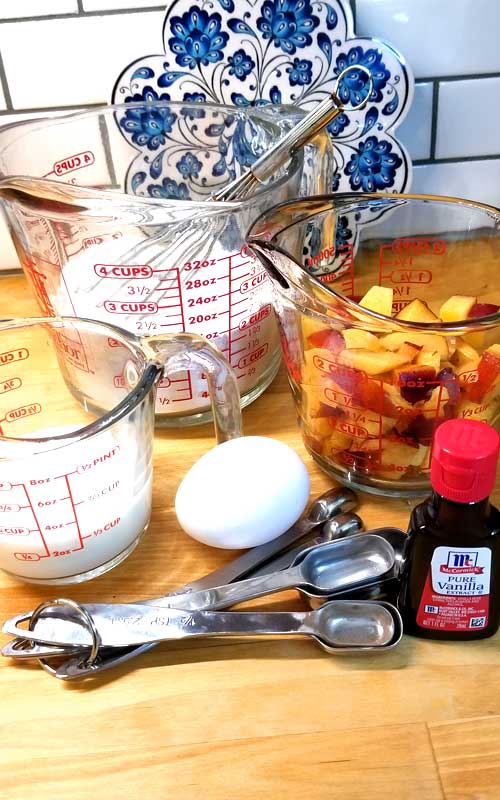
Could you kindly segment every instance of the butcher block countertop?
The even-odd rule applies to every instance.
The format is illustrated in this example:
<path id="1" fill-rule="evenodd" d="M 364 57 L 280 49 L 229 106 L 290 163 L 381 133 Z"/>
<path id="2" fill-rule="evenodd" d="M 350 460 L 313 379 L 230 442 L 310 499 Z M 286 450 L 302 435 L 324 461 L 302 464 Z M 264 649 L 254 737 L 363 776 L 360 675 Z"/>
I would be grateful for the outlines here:
<path id="1" fill-rule="evenodd" d="M 306 639 L 200 640 L 164 645 L 128 664 L 87 681 L 63 683 L 48 676 L 33 662 L 18 667 L 6 659 L 0 659 L 0 798 L 8 800 L 88 800 L 92 799 L 222 800 L 254 798 L 277 800 L 492 800 L 500 799 L 500 637 L 469 643 L 431 642 L 406 637 L 396 650 L 370 657 L 330 656 Z M 214 443 L 211 425 L 181 431 L 158 431 L 155 438 L 155 473 L 152 523 L 141 545 L 120 567 L 85 585 L 62 589 L 22 585 L 0 573 L 0 620 L 31 607 L 60 593 L 79 601 L 123 601 L 160 595 L 212 570 L 234 557 L 231 553 L 208 548 L 188 538 L 178 527 L 173 507 L 176 488 L 185 471 Z M 291 445 L 304 459 L 310 472 L 312 497 L 331 487 L 332 481 L 311 461 L 302 444 L 283 370 L 266 393 L 244 412 L 244 432 L 275 437 Z M 407 503 L 362 496 L 359 510 L 367 528 L 388 524 L 406 528 L 410 508 Z M 39 312 L 22 277 L 3 277 L 0 282 L 0 317 L 35 315 Z M 297 593 L 290 592 L 266 600 L 266 606 L 275 609 L 304 609 Z"/>

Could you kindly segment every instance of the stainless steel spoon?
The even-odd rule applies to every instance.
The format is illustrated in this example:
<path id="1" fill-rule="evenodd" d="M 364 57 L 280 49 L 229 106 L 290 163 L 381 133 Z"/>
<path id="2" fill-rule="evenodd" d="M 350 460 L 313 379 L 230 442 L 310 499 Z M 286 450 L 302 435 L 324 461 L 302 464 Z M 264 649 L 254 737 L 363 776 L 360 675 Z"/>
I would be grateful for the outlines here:
<path id="1" fill-rule="evenodd" d="M 92 617 L 98 620 L 99 637 L 103 645 L 111 647 L 122 646 L 132 642 L 136 644 L 177 640 L 190 637 L 300 634 L 314 637 L 320 645 L 333 652 L 337 649 L 355 651 L 380 647 L 394 646 L 400 637 L 401 630 L 396 609 L 387 604 L 364 601 L 354 602 L 346 600 L 329 602 L 320 609 L 308 612 L 242 612 L 186 611 L 153 607 L 145 609 L 141 606 L 130 604 L 116 604 L 113 614 Z M 73 635 L 74 644 L 91 646 L 90 634 L 85 626 L 76 625 Z"/>
<path id="2" fill-rule="evenodd" d="M 179 595 L 169 601 L 178 609 L 194 610 L 227 608 L 247 600 L 290 588 L 296 588 L 309 594 L 325 595 L 381 576 L 392 568 L 395 556 L 392 546 L 381 537 L 368 534 L 362 537 L 353 536 L 312 548 L 298 564 L 288 569 L 190 594 Z M 34 614 L 38 617 L 34 625 L 30 625 L 29 638 L 34 641 L 66 645 L 84 644 L 81 638 L 81 623 L 67 616 L 38 616 L 36 612 L 21 613 L 7 620 L 3 626 L 3 632 L 26 637 L 26 631 L 17 625 L 30 619 Z M 116 617 L 118 609 L 132 608 L 142 610 L 145 620 L 150 618 L 149 607 L 139 604 L 78 604 L 78 608 L 85 616 L 101 646 L 107 644 L 100 629 L 101 624 L 107 625 L 107 619 Z M 157 610 L 166 607 L 165 603 L 153 607 Z M 134 644 L 134 640 L 122 644 L 126 646 Z M 64 606 L 64 600 L 54 602 Z M 122 642 L 117 642 L 112 646 L 119 646 Z M 164 616 L 168 620 L 168 610 Z M 51 605 L 49 600 L 44 606 Z"/>
<path id="3" fill-rule="evenodd" d="M 329 489 L 312 502 L 306 514 L 282 535 L 269 542 L 249 550 L 222 567 L 164 596 L 138 602 L 145 605 L 160 605 L 171 597 L 239 580 L 249 574 L 257 567 L 272 560 L 275 555 L 282 552 L 316 528 L 338 515 L 348 512 L 358 505 L 357 495 L 352 490 L 345 488 Z M 148 651 L 156 645 L 151 644 L 107 652 L 105 648 L 101 648 L 95 663 L 91 666 L 82 661 L 82 676 L 110 668 Z M 3 655 L 16 658 L 42 658 L 59 657 L 71 652 L 63 648 L 40 644 L 35 654 L 29 639 L 24 637 L 7 643 L 2 650 Z M 267 572 L 272 571 L 272 567 L 268 567 Z M 344 525 L 349 521 L 344 518 Z M 47 671 L 52 672 L 51 667 Z"/>

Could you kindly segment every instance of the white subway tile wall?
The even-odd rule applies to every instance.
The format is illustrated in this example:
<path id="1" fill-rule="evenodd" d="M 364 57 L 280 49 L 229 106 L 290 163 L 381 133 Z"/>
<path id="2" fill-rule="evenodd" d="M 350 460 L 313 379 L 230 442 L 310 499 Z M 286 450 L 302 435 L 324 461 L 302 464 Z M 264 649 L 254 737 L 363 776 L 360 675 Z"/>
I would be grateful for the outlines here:
<path id="1" fill-rule="evenodd" d="M 78 12 L 78 4 L 77 0 L 3 0 L 0 4 L 0 20 L 38 16 L 42 17 L 57 14 L 69 14 Z"/>
<path id="2" fill-rule="evenodd" d="M 417 164 L 414 168 L 412 191 L 417 193 L 444 194 L 480 201 L 496 206 L 500 205 L 500 157 L 496 159 Z"/>
<path id="3" fill-rule="evenodd" d="M 416 83 L 413 103 L 401 125 L 397 129 L 397 137 L 407 148 L 412 160 L 429 159 L 431 152 L 432 117 L 432 110 L 434 86 L 432 82 Z"/>
<path id="4" fill-rule="evenodd" d="M 161 52 L 163 11 L 154 11 L 119 15 L 87 16 L 0 24 L 0 49 L 14 109 L 90 104 L 108 101 L 115 81 L 124 66 L 145 52 Z"/>
<path id="5" fill-rule="evenodd" d="M 485 77 L 480 80 L 476 79 L 445 81 L 439 83 L 439 89 L 435 157 L 439 159 L 460 157 L 465 153 L 470 156 L 494 155 L 500 153 L 500 77 Z"/>
<path id="6" fill-rule="evenodd" d="M 500 26 L 500 3 L 496 0 L 356 0 L 357 32 L 361 35 L 367 35 L 387 40 L 403 53 L 417 78 L 500 72 L 500 49 L 498 45 Z"/>
<path id="7" fill-rule="evenodd" d="M 87 12 L 93 11 L 110 10 L 114 10 L 152 8 L 156 7 L 161 8 L 165 8 L 165 0 L 83 0 L 83 10 Z"/>
<path id="8" fill-rule="evenodd" d="M 415 98 L 408 115 L 396 131 L 396 136 L 405 144 L 415 165 L 412 191 L 456 195 L 500 205 L 500 7 L 500 0 L 350 0 L 355 16 L 355 33 L 387 40 L 402 52 L 416 76 Z M 69 111 L 85 105 L 108 103 L 115 78 L 127 64 L 146 53 L 162 53 L 162 22 L 166 3 L 159 0 L 0 0 L 0 125 L 32 116 L 44 115 L 52 108 Z M 3 219 L 0 214 L 0 270 L 15 267 L 18 262 Z"/>

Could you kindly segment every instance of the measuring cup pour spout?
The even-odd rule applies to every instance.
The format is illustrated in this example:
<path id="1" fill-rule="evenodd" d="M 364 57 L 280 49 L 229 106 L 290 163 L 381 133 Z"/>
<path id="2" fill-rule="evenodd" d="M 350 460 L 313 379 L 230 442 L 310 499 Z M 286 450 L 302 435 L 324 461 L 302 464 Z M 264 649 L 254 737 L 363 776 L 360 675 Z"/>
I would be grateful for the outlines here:
<path id="1" fill-rule="evenodd" d="M 141 346 L 160 362 L 165 372 L 169 374 L 190 369 L 194 362 L 206 376 L 209 394 L 212 401 L 212 409 L 217 442 L 220 443 L 242 435 L 239 391 L 236 378 L 229 364 L 221 352 L 203 337 L 192 334 L 180 334 L 167 338 L 161 335 L 141 338 Z"/>

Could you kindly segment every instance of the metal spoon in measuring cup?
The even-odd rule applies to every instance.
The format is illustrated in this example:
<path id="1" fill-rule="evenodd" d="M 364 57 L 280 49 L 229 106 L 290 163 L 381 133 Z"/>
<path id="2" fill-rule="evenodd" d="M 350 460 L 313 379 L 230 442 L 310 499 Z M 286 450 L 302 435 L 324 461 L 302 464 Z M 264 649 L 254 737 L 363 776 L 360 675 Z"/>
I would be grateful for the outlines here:
<path id="1" fill-rule="evenodd" d="M 351 510 L 358 505 L 357 495 L 352 490 L 345 488 L 336 488 L 329 490 L 318 497 L 312 502 L 306 514 L 289 529 L 277 538 L 247 551 L 229 563 L 207 575 L 161 597 L 139 602 L 145 605 L 160 605 L 173 596 L 196 591 L 241 579 L 265 562 L 269 562 L 276 554 L 282 552 L 320 525 L 340 514 Z M 104 648 L 99 651 L 99 656 L 94 664 L 86 666 L 82 664 L 82 676 L 113 667 L 145 652 L 152 648 L 155 644 L 149 644 L 136 648 L 128 648 L 121 652 L 116 649 L 108 654 Z M 10 642 L 3 648 L 2 654 L 10 657 L 23 658 L 58 657 L 65 654 L 61 649 L 41 644 L 36 654 L 30 646 L 30 639 L 22 638 Z"/>
<path id="2" fill-rule="evenodd" d="M 178 609 L 166 609 L 158 607 L 144 609 L 141 605 L 127 604 L 109 605 L 104 614 L 91 605 L 87 607 L 96 626 L 100 640 L 104 646 L 113 647 L 125 645 L 178 640 L 190 637 L 295 634 L 313 636 L 320 644 L 333 653 L 336 649 L 354 651 L 395 645 L 401 636 L 401 627 L 397 610 L 389 604 L 366 601 L 345 601 L 331 601 L 320 609 L 308 612 L 233 612 L 199 611 L 188 612 Z M 85 625 L 73 625 L 72 643 L 81 646 L 91 646 L 90 632 Z"/>
<path id="3" fill-rule="evenodd" d="M 217 609 L 230 607 L 244 601 L 286 589 L 295 588 L 308 594 L 324 595 L 360 583 L 364 583 L 389 571 L 394 563 L 394 551 L 390 544 L 380 537 L 367 534 L 362 537 L 353 536 L 313 548 L 297 565 L 285 570 L 191 594 L 179 595 L 173 601 L 176 608 L 194 611 L 203 608 Z M 76 630 L 82 626 L 73 619 L 67 617 L 39 616 L 35 625 L 30 627 L 28 637 L 33 641 L 53 643 L 59 645 L 85 644 Z M 142 612 L 139 616 L 150 619 L 150 608 L 139 604 L 78 604 L 79 611 L 84 614 L 97 639 L 105 646 L 108 642 L 101 636 L 100 623 L 106 624 L 109 615 L 116 617 L 117 607 L 125 608 L 131 605 Z M 27 637 L 27 631 L 17 626 L 21 623 L 31 619 L 32 611 L 14 616 L 4 623 L 3 632 Z M 68 602 L 60 600 L 60 606 Z M 157 610 L 165 606 L 153 606 Z M 124 642 L 124 646 L 135 642 Z M 164 611 L 168 620 L 168 610 Z"/>

